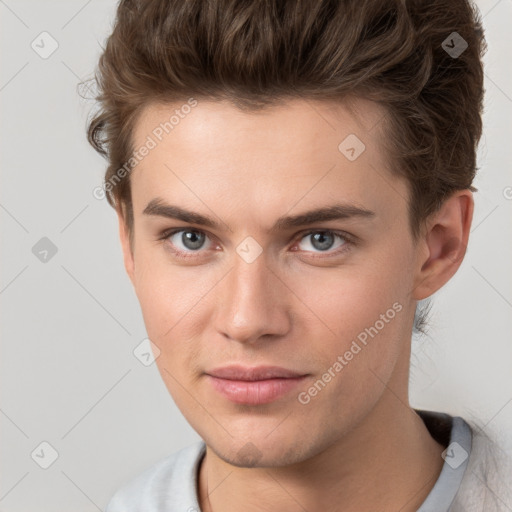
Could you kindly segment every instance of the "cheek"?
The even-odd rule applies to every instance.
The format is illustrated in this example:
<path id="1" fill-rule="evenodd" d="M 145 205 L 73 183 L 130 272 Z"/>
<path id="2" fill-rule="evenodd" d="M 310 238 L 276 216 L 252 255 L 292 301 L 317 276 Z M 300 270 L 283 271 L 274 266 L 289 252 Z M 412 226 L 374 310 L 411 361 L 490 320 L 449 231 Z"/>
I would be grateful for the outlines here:
<path id="1" fill-rule="evenodd" d="M 156 363 L 162 379 L 178 407 L 194 407 L 190 402 L 190 397 L 184 390 L 183 386 L 189 387 L 191 375 L 195 374 L 194 366 L 199 359 L 196 344 L 201 327 L 198 317 L 200 300 L 209 291 L 204 279 L 199 279 L 197 273 L 190 268 L 172 266 L 166 259 L 154 253 L 140 251 L 135 267 L 136 281 L 136 292 L 140 305 L 148 338 L 160 349 Z"/>
<path id="2" fill-rule="evenodd" d="M 332 349 L 342 349 L 345 344 L 376 324 L 380 331 L 389 331 L 396 330 L 396 324 L 403 323 L 396 310 L 404 308 L 407 297 L 408 287 L 404 280 L 399 264 L 395 268 L 382 262 L 381 265 L 363 265 L 327 270 L 323 272 L 315 271 L 308 274 L 297 274 L 291 287 L 296 295 L 306 307 L 299 307 L 304 312 L 300 317 L 303 324 L 298 327 L 306 331 L 311 329 L 311 325 L 316 325 L 317 334 L 323 334 L 326 341 L 322 346 Z"/>
<path id="3" fill-rule="evenodd" d="M 407 322 L 405 306 L 399 301 L 392 301 L 390 296 L 384 294 L 364 292 L 355 286 L 346 288 L 347 295 L 339 294 L 331 299 L 324 298 L 325 304 L 323 311 L 325 321 L 336 334 L 317 336 L 318 341 L 314 347 L 304 347 L 304 352 L 319 361 L 315 368 L 318 373 L 301 389 L 296 399 L 299 404 L 299 414 L 305 414 L 304 420 L 312 424 L 311 428 L 321 431 L 327 427 L 340 432 L 365 417 L 380 399 L 396 368 L 399 368 L 404 345 L 404 326 Z"/>
<path id="4" fill-rule="evenodd" d="M 162 379 L 178 407 L 188 415 L 202 413 L 195 410 L 197 403 L 191 399 L 190 391 L 196 388 L 194 379 L 203 371 L 198 362 L 204 361 L 198 341 L 204 339 L 204 332 L 211 317 L 211 311 L 207 303 L 211 304 L 212 287 L 220 278 L 208 268 L 190 267 L 173 265 L 166 256 L 154 250 L 140 251 L 136 266 L 136 292 L 140 305 L 148 337 L 160 350 L 156 363 Z"/>
<path id="5" fill-rule="evenodd" d="M 312 337 L 318 340 L 314 347 L 302 347 L 321 362 L 319 366 L 320 378 L 317 388 L 323 390 L 323 381 L 330 390 L 317 400 L 317 404 L 327 404 L 335 395 L 346 403 L 356 404 L 362 400 L 375 398 L 382 390 L 382 381 L 387 382 L 391 375 L 407 341 L 404 335 L 409 324 L 407 298 L 409 290 L 407 280 L 403 277 L 408 271 L 406 261 L 398 261 L 394 255 L 387 259 L 381 258 L 378 264 L 333 270 L 320 279 L 297 279 L 294 291 L 303 298 L 314 315 L 308 314 L 302 318 L 303 323 L 299 328 L 305 332 L 310 331 Z"/>
<path id="6" fill-rule="evenodd" d="M 207 294 L 211 287 L 208 283 L 207 269 L 200 270 L 196 267 L 177 266 L 170 263 L 162 249 L 145 250 L 138 252 L 135 268 L 136 293 L 139 300 L 149 338 L 159 345 L 167 341 L 172 340 L 176 333 L 182 330 L 184 325 L 188 325 L 200 309 L 199 305 L 202 298 Z"/>

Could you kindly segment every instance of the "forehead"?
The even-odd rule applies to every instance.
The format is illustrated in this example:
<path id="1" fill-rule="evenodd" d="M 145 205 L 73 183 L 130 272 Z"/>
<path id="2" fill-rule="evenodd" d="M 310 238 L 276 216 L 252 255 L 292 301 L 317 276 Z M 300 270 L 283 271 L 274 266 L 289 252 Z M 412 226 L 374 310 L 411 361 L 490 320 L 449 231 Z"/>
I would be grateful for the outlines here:
<path id="1" fill-rule="evenodd" d="M 317 148 L 324 152 L 330 147 L 337 150 L 337 146 L 347 135 L 356 134 L 367 145 L 374 145 L 381 136 L 382 122 L 385 116 L 384 107 L 373 102 L 359 98 L 348 98 L 343 102 L 292 99 L 263 109 L 248 112 L 242 111 L 228 101 L 214 101 L 194 100 L 195 106 L 191 107 L 187 101 L 169 104 L 151 103 L 143 109 L 134 128 L 133 139 L 135 147 L 143 144 L 148 135 L 165 145 L 177 145 L 187 149 L 194 148 L 197 153 L 206 152 L 210 155 L 225 148 L 239 147 L 261 155 L 270 152 L 274 158 L 285 152 L 289 158 L 306 153 L 317 153 Z M 299 145 L 304 139 L 310 143 L 307 147 Z"/>
<path id="2" fill-rule="evenodd" d="M 281 208 L 286 211 L 300 202 L 302 209 L 327 201 L 338 200 L 359 204 L 377 210 L 392 203 L 397 207 L 406 202 L 407 188 L 403 180 L 391 173 L 382 142 L 384 109 L 376 103 L 360 99 L 345 103 L 296 99 L 255 112 L 244 112 L 225 101 L 199 101 L 192 108 L 185 103 L 153 104 L 146 107 L 134 127 L 133 140 L 134 150 L 143 146 L 150 140 L 152 148 L 131 173 L 134 213 L 141 213 L 148 202 L 157 196 L 205 211 L 205 203 L 224 199 L 225 212 L 247 207 L 252 211 Z"/>

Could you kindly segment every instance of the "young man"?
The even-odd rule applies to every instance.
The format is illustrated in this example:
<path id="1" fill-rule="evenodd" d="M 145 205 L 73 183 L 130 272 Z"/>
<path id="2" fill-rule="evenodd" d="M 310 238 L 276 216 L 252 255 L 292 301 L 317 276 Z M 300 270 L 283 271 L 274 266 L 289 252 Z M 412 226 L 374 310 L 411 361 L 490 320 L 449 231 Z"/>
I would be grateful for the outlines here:
<path id="1" fill-rule="evenodd" d="M 506 486 L 491 463 L 489 442 L 462 418 L 443 413 L 412 409 L 408 399 L 410 344 L 418 301 L 433 295 L 455 274 L 464 256 L 472 218 L 476 147 L 481 133 L 483 35 L 476 13 L 467 1 L 255 0 L 121 0 L 115 25 L 99 63 L 100 110 L 89 126 L 89 141 L 110 160 L 102 192 L 117 211 L 126 269 L 135 289 L 162 378 L 180 410 L 204 441 L 165 458 L 120 489 L 110 501 L 106 512 L 153 511 L 416 511 L 507 510 Z"/>

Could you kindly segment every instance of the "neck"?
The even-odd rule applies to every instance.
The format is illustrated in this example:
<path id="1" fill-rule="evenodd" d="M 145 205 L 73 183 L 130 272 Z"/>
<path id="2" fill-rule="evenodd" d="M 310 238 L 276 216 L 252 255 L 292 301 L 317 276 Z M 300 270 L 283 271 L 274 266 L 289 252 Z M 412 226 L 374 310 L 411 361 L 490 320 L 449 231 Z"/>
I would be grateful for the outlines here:
<path id="1" fill-rule="evenodd" d="M 358 512 L 365 510 L 415 512 L 426 498 L 438 477 L 443 464 L 441 454 L 444 448 L 431 437 L 421 418 L 390 391 L 386 390 L 382 398 L 368 416 L 348 434 L 327 449 L 311 458 L 290 466 L 242 468 L 231 465 L 220 458 L 208 447 L 199 472 L 199 498 L 202 512 L 216 512 L 278 510 L 339 510 L 342 505 L 344 512 Z"/>

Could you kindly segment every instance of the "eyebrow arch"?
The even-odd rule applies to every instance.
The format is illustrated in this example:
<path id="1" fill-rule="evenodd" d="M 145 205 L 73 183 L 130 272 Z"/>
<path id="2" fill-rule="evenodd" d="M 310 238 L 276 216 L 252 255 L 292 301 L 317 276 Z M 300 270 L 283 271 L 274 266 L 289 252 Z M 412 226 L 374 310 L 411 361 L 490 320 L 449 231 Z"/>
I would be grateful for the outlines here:
<path id="1" fill-rule="evenodd" d="M 376 212 L 350 204 L 341 204 L 339 203 L 311 210 L 292 216 L 283 216 L 277 219 L 274 225 L 270 230 L 270 234 L 276 232 L 320 222 L 358 217 L 371 219 L 375 217 Z M 143 212 L 144 215 L 157 216 L 180 220 L 188 223 L 197 224 L 220 231 L 227 231 L 226 227 L 221 225 L 212 218 L 207 216 L 172 205 L 165 203 L 161 198 L 155 198 L 148 203 Z"/>

